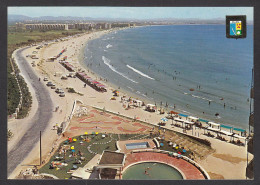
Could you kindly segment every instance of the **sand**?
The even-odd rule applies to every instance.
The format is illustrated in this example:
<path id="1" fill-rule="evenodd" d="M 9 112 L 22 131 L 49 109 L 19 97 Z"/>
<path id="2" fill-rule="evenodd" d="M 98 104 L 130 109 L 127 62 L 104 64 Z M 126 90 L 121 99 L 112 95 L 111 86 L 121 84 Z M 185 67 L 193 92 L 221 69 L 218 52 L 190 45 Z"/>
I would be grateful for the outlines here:
<path id="1" fill-rule="evenodd" d="M 39 59 L 37 60 L 28 59 L 29 62 L 34 61 L 40 66 L 33 67 L 40 78 L 48 77 L 49 80 L 56 84 L 56 87 L 62 88 L 65 92 L 66 96 L 62 98 L 55 93 L 53 89 L 48 88 L 52 99 L 55 105 L 59 105 L 60 109 L 63 109 L 61 113 L 58 112 L 54 114 L 52 119 L 48 126 L 47 130 L 42 137 L 43 143 L 46 143 L 43 148 L 43 156 L 47 159 L 53 144 L 58 138 L 55 131 L 51 129 L 55 124 L 67 120 L 71 112 L 74 100 L 80 100 L 85 105 L 96 107 L 103 109 L 104 108 L 112 112 L 132 118 L 136 117 L 143 121 L 147 122 L 152 125 L 157 125 L 161 118 L 165 116 L 158 113 L 152 113 L 144 111 L 143 108 L 132 108 L 126 111 L 125 109 L 120 101 L 122 95 L 129 97 L 126 93 L 120 91 L 120 97 L 117 97 L 116 100 L 109 100 L 113 95 L 111 86 L 100 80 L 98 76 L 82 65 L 82 61 L 83 56 L 82 52 L 85 45 L 90 39 L 97 38 L 104 34 L 105 34 L 111 31 L 109 30 L 84 34 L 78 37 L 72 37 L 66 41 L 56 42 L 42 48 L 39 52 Z M 245 179 L 246 161 L 246 147 L 237 146 L 235 145 L 202 135 L 203 131 L 196 129 L 192 134 L 189 130 L 187 134 L 199 137 L 210 141 L 215 152 L 207 156 L 203 159 L 197 159 L 204 169 L 211 174 L 213 178 L 220 179 Z M 57 55 L 63 48 L 67 49 L 58 60 L 66 56 L 68 61 L 78 69 L 85 69 L 88 75 L 106 85 L 108 91 L 105 93 L 100 93 L 87 85 L 84 89 L 84 83 L 77 78 L 69 78 L 66 80 L 61 80 L 60 76 L 53 76 L 57 72 L 65 75 L 69 73 L 57 60 L 53 62 L 46 62 L 48 58 Z M 37 146 L 30 154 L 21 164 L 29 164 L 33 161 L 37 161 L 39 155 Z M 182 129 L 171 126 L 171 119 L 166 124 L 165 128 L 182 133 Z M 67 93 L 66 88 L 73 87 L 75 91 L 83 94 L 83 96 L 75 93 Z M 36 47 L 36 46 L 28 49 L 23 52 L 24 55 L 32 54 Z M 14 178 L 22 167 L 23 166 L 19 166 L 12 175 L 11 178 Z M 252 158 L 252 154 L 248 157 Z M 14 140 L 8 143 L 16 141 Z"/>

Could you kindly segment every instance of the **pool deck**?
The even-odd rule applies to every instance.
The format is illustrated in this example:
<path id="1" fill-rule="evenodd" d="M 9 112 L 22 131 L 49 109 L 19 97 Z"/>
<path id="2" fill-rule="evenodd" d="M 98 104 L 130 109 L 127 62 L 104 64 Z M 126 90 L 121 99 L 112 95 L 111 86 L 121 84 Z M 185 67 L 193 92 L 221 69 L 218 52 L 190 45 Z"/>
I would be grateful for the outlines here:
<path id="1" fill-rule="evenodd" d="M 133 149 L 128 149 L 126 148 L 126 144 L 133 143 L 138 143 L 147 142 L 149 143 L 149 147 L 147 147 L 147 149 L 154 148 L 156 147 L 153 141 L 151 140 L 153 139 L 143 139 L 139 140 L 132 140 L 118 141 L 118 145 L 120 149 L 120 152 L 122 152 L 126 154 L 132 152 L 130 151 L 135 150 L 139 148 Z M 141 149 L 143 149 L 142 147 Z"/>
<path id="2" fill-rule="evenodd" d="M 123 169 L 124 169 L 128 166 L 135 163 L 146 162 L 160 162 L 174 167 L 181 172 L 185 179 L 192 180 L 200 180 L 205 179 L 205 178 L 198 168 L 186 161 L 182 159 L 178 159 L 170 156 L 168 154 L 149 152 L 141 152 L 139 153 L 133 153 L 127 154 L 126 160 Z"/>

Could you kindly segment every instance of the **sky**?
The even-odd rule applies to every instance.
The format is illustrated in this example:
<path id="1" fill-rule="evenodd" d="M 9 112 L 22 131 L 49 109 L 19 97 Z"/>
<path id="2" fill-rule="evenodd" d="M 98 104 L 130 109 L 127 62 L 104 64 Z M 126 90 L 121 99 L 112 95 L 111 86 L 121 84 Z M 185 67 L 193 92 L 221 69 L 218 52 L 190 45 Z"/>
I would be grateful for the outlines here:
<path id="1" fill-rule="evenodd" d="M 81 17 L 104 18 L 117 18 L 140 19 L 146 19 L 169 18 L 179 18 L 183 19 L 187 18 L 206 19 L 211 19 L 222 18 L 224 19 L 226 15 L 246 15 L 248 20 L 253 20 L 253 7 L 8 7 L 8 15 L 12 14 L 19 15 L 23 15 L 32 17 L 47 16 L 70 16 Z"/>

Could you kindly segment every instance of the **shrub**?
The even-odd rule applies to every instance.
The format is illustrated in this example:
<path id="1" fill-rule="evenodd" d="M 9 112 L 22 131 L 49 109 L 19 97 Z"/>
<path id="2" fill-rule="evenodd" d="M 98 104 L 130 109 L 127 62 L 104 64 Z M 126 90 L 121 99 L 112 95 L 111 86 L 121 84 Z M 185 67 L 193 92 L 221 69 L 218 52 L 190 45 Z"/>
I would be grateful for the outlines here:
<path id="1" fill-rule="evenodd" d="M 77 92 L 73 89 L 75 88 L 68 88 L 68 92 L 71 93 L 75 93 Z"/>

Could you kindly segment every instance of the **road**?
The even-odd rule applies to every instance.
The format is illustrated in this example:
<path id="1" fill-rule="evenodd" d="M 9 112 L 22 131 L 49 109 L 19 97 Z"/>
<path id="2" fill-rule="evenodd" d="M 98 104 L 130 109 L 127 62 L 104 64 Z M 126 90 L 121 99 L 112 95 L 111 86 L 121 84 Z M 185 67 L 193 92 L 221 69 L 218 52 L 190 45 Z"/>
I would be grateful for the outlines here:
<path id="1" fill-rule="evenodd" d="M 19 61 L 19 68 L 24 77 L 27 79 L 27 83 L 30 83 L 35 93 L 38 104 L 38 109 L 36 113 L 28 122 L 29 126 L 27 132 L 23 136 L 19 142 L 9 151 L 8 156 L 8 169 L 7 173 L 8 177 L 14 170 L 27 156 L 31 152 L 35 145 L 39 140 L 39 135 L 40 131 L 44 131 L 46 128 L 52 116 L 53 107 L 53 103 L 50 96 L 45 84 L 39 81 L 37 76 L 33 70 L 30 65 L 22 55 L 23 51 L 29 47 L 17 50 L 15 58 L 18 63 Z"/>

